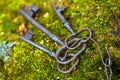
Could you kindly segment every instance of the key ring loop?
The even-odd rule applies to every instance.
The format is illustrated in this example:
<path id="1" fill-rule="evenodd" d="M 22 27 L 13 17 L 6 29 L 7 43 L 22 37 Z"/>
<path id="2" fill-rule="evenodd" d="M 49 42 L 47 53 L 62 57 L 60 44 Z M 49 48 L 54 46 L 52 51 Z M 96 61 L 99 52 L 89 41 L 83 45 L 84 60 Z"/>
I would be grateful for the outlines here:
<path id="1" fill-rule="evenodd" d="M 64 60 L 66 59 L 60 57 L 61 52 L 65 50 L 66 49 L 68 48 L 65 46 L 62 47 L 57 50 L 55 57 L 56 61 L 61 64 L 67 64 L 71 62 L 75 59 L 82 53 L 84 52 L 87 46 L 87 45 L 88 44 L 84 43 L 81 50 L 74 55 L 71 59 L 65 61 L 61 61 L 61 59 Z"/>
<path id="2" fill-rule="evenodd" d="M 65 45 L 68 49 L 75 49 L 78 48 L 83 43 L 87 42 L 89 40 L 89 38 L 91 38 L 92 37 L 92 31 L 89 28 L 84 28 L 80 30 L 79 31 L 69 36 L 65 39 Z M 89 32 L 89 35 L 88 38 L 85 39 L 84 38 L 75 38 L 76 39 L 75 42 L 73 43 L 74 45 L 70 46 L 68 45 L 68 43 L 70 40 L 75 39 L 71 37 L 77 36 L 78 34 L 82 33 L 83 31 L 88 31 Z M 74 44 L 78 43 L 77 45 Z M 73 46 L 75 46 L 73 47 Z M 71 38 L 72 38 L 72 39 Z"/>
<path id="3" fill-rule="evenodd" d="M 64 74 L 67 74 L 71 72 L 74 68 L 75 67 L 78 65 L 79 61 L 79 57 L 77 57 L 75 63 L 67 70 L 62 70 L 60 67 L 60 63 L 57 63 L 57 67 L 58 71 Z M 73 54 L 68 54 L 67 57 L 71 57 L 69 56 L 73 57 L 75 55 Z M 66 65 L 66 64 L 65 63 L 65 65 Z"/>

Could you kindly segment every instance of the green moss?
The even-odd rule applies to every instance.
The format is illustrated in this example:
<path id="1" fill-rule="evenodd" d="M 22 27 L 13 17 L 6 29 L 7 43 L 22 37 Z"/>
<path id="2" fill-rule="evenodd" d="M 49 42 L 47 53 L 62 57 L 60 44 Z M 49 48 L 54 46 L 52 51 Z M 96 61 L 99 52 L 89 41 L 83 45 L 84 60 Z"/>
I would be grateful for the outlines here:
<path id="1" fill-rule="evenodd" d="M 115 19 L 119 19 L 120 10 L 119 6 L 120 2 L 120 0 L 106 0 L 108 1 L 102 0 L 81 0 L 83 1 L 75 0 L 61 0 L 57 1 L 53 0 L 40 0 L 42 1 L 34 0 L 23 0 L 25 1 L 19 0 L 21 1 L 13 0 L 8 0 L 6 1 L 2 0 L 0 3 L 0 41 L 6 40 L 8 41 L 12 41 L 16 43 L 16 45 L 13 50 L 14 52 L 12 56 L 10 57 L 12 58 L 11 62 L 5 64 L 4 67 L 7 74 L 6 78 L 9 80 L 57 80 L 58 77 L 61 80 L 65 80 L 65 75 L 60 73 L 57 71 L 56 62 L 55 60 L 45 53 L 43 51 L 39 50 L 32 46 L 19 39 L 18 29 L 20 24 L 24 23 L 24 20 L 18 12 L 21 6 L 25 4 L 29 5 L 34 4 L 36 4 L 39 8 L 40 6 L 40 15 L 38 20 L 40 24 L 44 26 L 52 32 L 57 35 L 63 40 L 70 34 L 64 27 L 57 16 L 56 15 L 53 9 L 52 10 L 53 3 L 55 3 L 59 5 L 63 5 L 67 7 L 65 12 L 63 12 L 63 14 L 68 21 L 72 26 L 72 28 L 76 31 L 80 30 L 78 29 L 86 28 L 86 27 L 91 29 L 93 33 L 93 39 L 95 39 L 99 44 L 104 55 L 107 54 L 104 48 L 107 46 L 113 61 L 114 66 L 113 71 L 113 80 L 117 80 L 120 79 L 120 75 L 119 74 L 116 70 L 120 70 L 119 68 L 120 58 L 119 44 L 118 40 L 114 35 L 110 33 L 112 29 L 113 30 L 116 29 L 116 26 L 113 26 L 113 22 Z M 76 71 L 66 75 L 68 80 L 105 80 L 106 78 L 104 71 L 104 67 L 101 62 L 99 54 L 95 44 L 90 41 L 89 42 L 89 43 L 87 51 L 80 56 L 80 63 Z M 42 45 L 51 50 L 56 50 L 60 45 L 56 43 L 55 43 L 48 37 L 40 31 L 38 30 L 30 24 L 28 26 L 33 31 L 35 36 L 34 35 L 33 41 Z"/>

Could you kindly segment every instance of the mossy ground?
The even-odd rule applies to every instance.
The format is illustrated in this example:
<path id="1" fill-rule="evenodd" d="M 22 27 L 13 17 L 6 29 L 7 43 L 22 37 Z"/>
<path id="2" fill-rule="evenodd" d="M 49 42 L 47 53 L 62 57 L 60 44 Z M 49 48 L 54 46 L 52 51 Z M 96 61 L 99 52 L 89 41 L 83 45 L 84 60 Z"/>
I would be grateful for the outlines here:
<path id="1" fill-rule="evenodd" d="M 72 28 L 76 31 L 80 30 L 78 29 L 86 28 L 86 27 L 91 29 L 93 33 L 93 39 L 95 39 L 99 44 L 104 55 L 106 54 L 105 47 L 108 47 L 113 63 L 112 69 L 113 71 L 113 80 L 119 80 L 120 78 L 120 51 L 119 36 L 115 36 L 115 35 L 111 33 L 112 31 L 117 32 L 119 32 L 120 26 L 116 26 L 115 22 L 120 19 L 120 0 L 57 0 L 59 1 L 51 0 L 28 0 L 4 0 L 0 1 L 0 41 L 6 40 L 7 41 L 16 43 L 16 44 L 13 49 L 13 54 L 11 57 L 11 61 L 7 63 L 6 63 L 2 66 L 0 71 L 4 73 L 3 77 L 8 80 L 56 80 L 59 78 L 60 80 L 64 80 L 65 79 L 64 74 L 59 73 L 56 67 L 56 61 L 48 55 L 42 51 L 30 45 L 19 39 L 19 26 L 24 23 L 25 20 L 23 18 L 19 13 L 20 6 L 27 4 L 27 5 L 36 4 L 40 9 L 39 23 L 41 24 L 58 36 L 63 40 L 70 34 L 64 27 L 57 16 L 56 15 L 52 7 L 54 3 L 55 3 L 60 6 L 64 6 L 63 5 L 67 7 L 65 12 L 63 13 L 65 17 L 72 26 Z M 80 56 L 80 63 L 77 70 L 76 71 L 66 75 L 67 79 L 70 80 L 106 80 L 106 77 L 104 71 L 104 67 L 101 62 L 99 54 L 95 44 L 90 41 L 89 41 L 87 50 L 84 54 Z M 42 45 L 51 50 L 56 50 L 59 46 L 60 45 L 54 42 L 48 37 L 40 31 L 30 24 L 27 26 L 33 31 L 35 36 L 34 37 L 33 41 Z"/>

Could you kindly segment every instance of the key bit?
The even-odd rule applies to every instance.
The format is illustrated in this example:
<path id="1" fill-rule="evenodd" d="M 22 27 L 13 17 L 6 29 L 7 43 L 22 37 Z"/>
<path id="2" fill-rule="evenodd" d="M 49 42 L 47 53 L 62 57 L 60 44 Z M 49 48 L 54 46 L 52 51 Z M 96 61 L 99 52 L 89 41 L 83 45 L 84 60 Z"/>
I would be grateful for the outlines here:
<path id="1" fill-rule="evenodd" d="M 34 18 L 35 18 L 37 13 L 38 13 L 39 9 L 37 6 L 33 5 L 31 6 L 25 6 L 23 9 L 28 15 Z"/>
<path id="2" fill-rule="evenodd" d="M 32 12 L 36 13 L 40 10 L 39 9 L 37 6 L 33 5 L 31 7 L 31 11 L 34 11 Z"/>
<path id="3" fill-rule="evenodd" d="M 66 7 L 64 6 L 60 8 L 56 7 L 58 6 L 53 6 L 54 9 L 59 13 L 60 13 L 66 9 Z"/>
<path id="4" fill-rule="evenodd" d="M 31 39 L 33 36 L 33 32 L 30 30 L 29 30 L 23 35 L 22 36 L 27 39 Z"/>

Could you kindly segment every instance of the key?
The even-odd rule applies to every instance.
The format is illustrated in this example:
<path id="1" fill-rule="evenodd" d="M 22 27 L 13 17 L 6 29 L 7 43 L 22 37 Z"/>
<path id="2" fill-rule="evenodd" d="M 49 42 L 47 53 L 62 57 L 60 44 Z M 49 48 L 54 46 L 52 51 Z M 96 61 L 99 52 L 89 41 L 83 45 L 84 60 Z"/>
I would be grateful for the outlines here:
<path id="1" fill-rule="evenodd" d="M 20 12 L 28 21 L 34 25 L 36 26 L 34 27 L 36 27 L 43 32 L 48 36 L 54 41 L 55 41 L 61 45 L 64 45 L 64 42 L 55 35 L 49 31 L 41 25 L 31 17 L 23 10 L 21 8 Z"/>
<path id="2" fill-rule="evenodd" d="M 28 30 L 24 35 L 20 36 L 20 40 L 21 39 L 26 42 L 30 44 L 43 51 L 47 53 L 52 57 L 54 57 L 55 53 L 56 52 L 53 52 L 40 45 L 39 45 L 32 41 L 31 40 L 33 36 L 33 35 L 32 31 Z"/>

